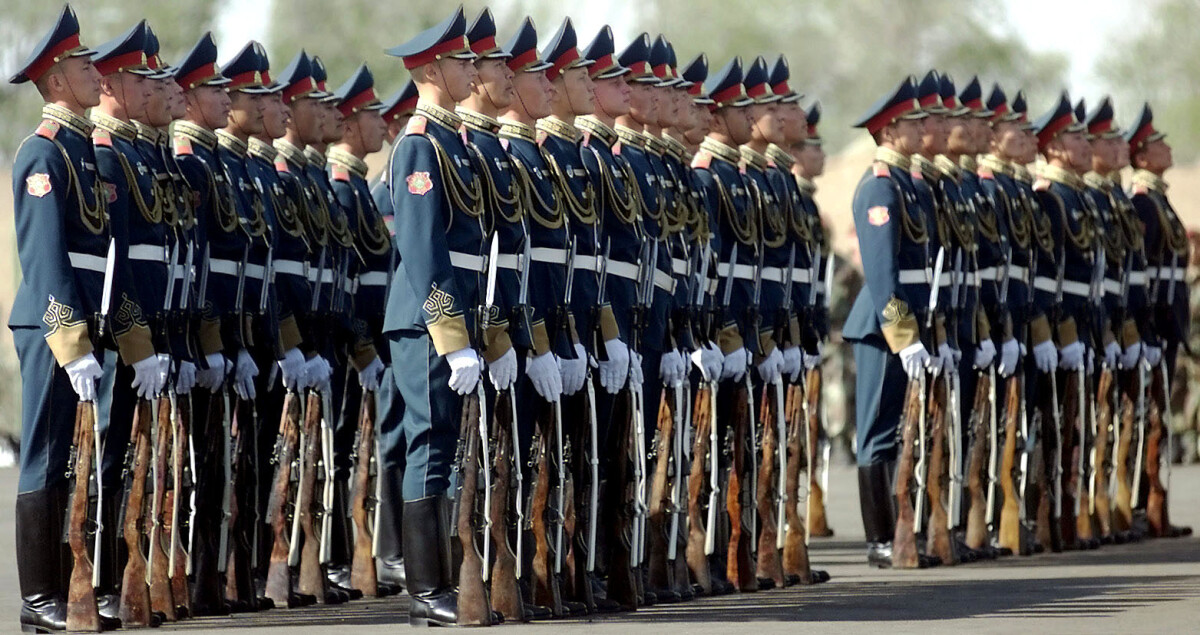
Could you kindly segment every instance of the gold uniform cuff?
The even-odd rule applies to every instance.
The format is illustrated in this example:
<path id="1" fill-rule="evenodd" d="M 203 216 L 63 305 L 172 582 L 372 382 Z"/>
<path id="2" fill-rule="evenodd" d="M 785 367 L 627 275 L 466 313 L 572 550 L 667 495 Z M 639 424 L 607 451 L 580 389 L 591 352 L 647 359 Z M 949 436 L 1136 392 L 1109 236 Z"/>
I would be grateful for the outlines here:
<path id="1" fill-rule="evenodd" d="M 1046 342 L 1051 340 L 1051 333 L 1048 320 L 1045 315 L 1040 315 L 1031 321 L 1029 325 L 1030 341 L 1033 346 Z"/>
<path id="2" fill-rule="evenodd" d="M 744 341 L 740 334 L 736 323 L 725 326 L 717 335 L 716 342 L 723 354 L 728 355 L 744 347 Z"/>
<path id="3" fill-rule="evenodd" d="M 427 329 L 434 347 L 438 354 L 444 356 L 451 352 L 470 347 L 470 341 L 464 316 L 442 316 L 433 323 L 427 325 Z"/>
<path id="4" fill-rule="evenodd" d="M 760 354 L 764 357 L 769 356 L 776 348 L 776 344 L 772 336 L 774 332 L 770 329 L 766 329 L 759 332 L 758 337 Z"/>
<path id="5" fill-rule="evenodd" d="M 1131 319 L 1126 319 L 1122 326 L 1121 333 L 1121 344 L 1124 349 L 1135 344 L 1141 340 L 1140 334 L 1135 321 Z"/>
<path id="6" fill-rule="evenodd" d="M 88 322 L 82 320 L 75 324 L 68 326 L 60 324 L 56 329 L 45 336 L 46 341 L 59 365 L 64 367 L 68 364 L 81 358 L 85 355 L 91 353 L 93 349 L 89 336 Z"/>
<path id="7" fill-rule="evenodd" d="M 213 318 L 203 318 L 200 324 L 199 333 L 199 339 L 202 353 L 206 356 L 223 351 L 223 344 L 220 331 L 220 320 Z"/>
<path id="8" fill-rule="evenodd" d="M 489 327 L 485 335 L 487 345 L 483 353 L 483 357 L 486 362 L 490 364 L 501 358 L 505 354 L 512 348 L 511 340 L 507 330 L 506 325 L 494 325 Z"/>
<path id="9" fill-rule="evenodd" d="M 1076 322 L 1072 316 L 1062 320 L 1058 323 L 1056 331 L 1057 335 L 1057 343 L 1059 347 L 1065 347 L 1078 341 L 1078 334 Z"/>
<path id="10" fill-rule="evenodd" d="M 576 328 L 575 319 L 572 313 L 567 313 L 570 340 L 573 346 L 580 343 L 580 340 Z"/>
<path id="11" fill-rule="evenodd" d="M 280 321 L 279 326 L 279 342 L 281 350 L 286 351 L 299 347 L 303 341 L 296 321 L 294 316 L 289 316 Z"/>
<path id="12" fill-rule="evenodd" d="M 975 329 L 976 327 L 974 341 L 980 341 L 991 337 L 991 326 L 990 321 L 982 307 L 977 307 L 976 312 Z"/>
<path id="13" fill-rule="evenodd" d="M 119 355 L 121 359 L 126 365 L 131 365 L 155 355 L 150 329 L 144 324 L 135 324 L 122 334 L 116 337 Z"/>
<path id="14" fill-rule="evenodd" d="M 882 312 L 881 329 L 884 338 L 888 345 L 891 352 L 896 353 L 920 341 L 919 328 L 916 317 L 910 310 L 906 302 L 893 296 L 885 306 Z"/>
<path id="15" fill-rule="evenodd" d="M 620 338 L 620 334 L 611 305 L 605 305 L 600 308 L 599 316 L 599 325 L 603 341 L 607 341 Z"/>
<path id="16" fill-rule="evenodd" d="M 794 345 L 799 345 L 801 342 L 801 336 L 800 325 L 798 316 L 793 315 L 789 321 L 789 328 L 788 332 L 789 342 Z"/>
<path id="17" fill-rule="evenodd" d="M 379 357 L 373 343 L 368 340 L 361 340 L 355 344 L 351 361 L 356 371 L 361 371 L 371 364 L 371 362 Z"/>
<path id="18" fill-rule="evenodd" d="M 544 320 L 531 325 L 532 330 L 531 337 L 534 354 L 540 356 L 550 351 L 550 341 Z"/>

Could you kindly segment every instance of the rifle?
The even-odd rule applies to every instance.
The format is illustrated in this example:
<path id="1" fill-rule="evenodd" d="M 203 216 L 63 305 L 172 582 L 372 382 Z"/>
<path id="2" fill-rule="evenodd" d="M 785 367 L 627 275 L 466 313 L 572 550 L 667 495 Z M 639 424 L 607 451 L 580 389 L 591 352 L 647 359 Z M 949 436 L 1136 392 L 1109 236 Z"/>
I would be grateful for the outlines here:
<path id="1" fill-rule="evenodd" d="M 253 427 L 242 429 L 248 410 L 253 408 L 252 404 L 238 399 L 232 413 L 232 419 L 226 416 L 226 438 L 228 442 L 226 453 L 226 486 L 224 502 L 224 515 L 226 522 L 221 535 L 221 547 L 226 577 L 225 596 L 233 611 L 244 611 L 256 606 L 251 570 L 251 547 L 245 519 L 241 513 L 242 502 L 237 490 L 247 470 L 244 447 L 246 435 L 253 436 Z"/>
<path id="2" fill-rule="evenodd" d="M 506 391 L 510 409 L 498 405 L 507 399 L 504 393 L 498 394 L 494 420 L 495 449 L 493 457 L 495 473 L 492 483 L 492 493 L 489 506 L 484 512 L 491 518 L 488 524 L 496 554 L 490 574 L 490 596 L 492 609 L 502 614 L 506 621 L 524 621 L 525 617 L 516 575 L 517 559 L 510 547 L 509 536 L 508 508 L 513 505 L 510 486 L 513 479 L 512 471 L 520 472 L 516 447 L 517 440 L 512 432 L 515 421 L 515 402 L 511 389 Z M 518 531 L 516 537 L 519 544 L 522 537 Z M 517 497 L 516 506 L 523 502 Z"/>
<path id="3" fill-rule="evenodd" d="M 124 624 L 136 626 L 150 626 L 152 606 L 150 591 L 147 583 L 149 568 L 143 548 L 143 526 L 149 465 L 151 461 L 150 420 L 150 407 L 148 402 L 139 399 L 135 408 L 131 442 L 133 451 L 132 464 L 128 466 L 127 474 L 129 485 L 124 513 L 123 532 L 128 554 L 123 576 L 119 616 Z M 152 541 L 151 554 L 156 550 Z M 158 539 L 158 534 L 154 533 L 151 538 Z M 173 603 L 167 603 L 173 610 Z"/>
<path id="4" fill-rule="evenodd" d="M 944 502 L 948 466 L 946 458 L 948 405 L 947 400 L 950 384 L 949 377 L 943 376 L 940 381 L 935 380 L 932 390 L 928 417 L 932 439 L 929 460 L 929 474 L 927 478 L 926 491 L 930 507 L 928 537 L 928 549 L 931 554 L 941 559 L 944 564 L 951 565 L 958 562 L 955 544 L 950 535 L 949 528 L 949 518 Z"/>
<path id="5" fill-rule="evenodd" d="M 688 398 L 690 391 L 685 382 L 673 386 L 672 392 L 674 397 L 673 410 L 675 421 L 672 448 L 674 459 L 674 472 L 670 494 L 671 516 L 667 557 L 672 566 L 673 582 L 672 589 L 685 598 L 694 597 L 691 580 L 685 555 L 687 540 L 686 518 L 685 483 L 685 459 L 691 460 L 687 453 L 687 440 L 692 433 L 693 424 L 692 415 Z"/>
<path id="6" fill-rule="evenodd" d="M 664 387 L 661 394 L 656 424 L 656 433 L 654 441 L 654 467 L 650 488 L 648 519 L 649 529 L 647 536 L 649 556 L 648 565 L 649 584 L 652 589 L 669 589 L 673 587 L 674 575 L 668 561 L 668 543 L 670 536 L 665 517 L 672 505 L 668 483 L 672 450 L 671 446 L 676 434 L 675 414 L 679 407 L 668 396 L 668 388 Z"/>
<path id="7" fill-rule="evenodd" d="M 927 420 L 929 412 L 924 411 L 919 419 L 919 424 L 917 432 L 916 463 L 915 477 L 918 490 L 915 502 L 915 517 L 914 532 L 920 534 L 924 532 L 925 512 L 924 507 L 926 502 L 925 491 L 927 487 L 929 467 L 927 449 L 928 445 L 927 438 L 928 433 Z M 942 274 L 945 254 L 944 248 L 940 246 L 935 259 L 935 263 L 929 283 L 930 293 L 925 329 L 936 350 L 937 346 L 935 326 L 940 290 L 940 281 Z M 928 392 L 923 390 L 922 399 L 928 399 Z"/>
<path id="8" fill-rule="evenodd" d="M 316 521 L 313 514 L 317 513 L 316 494 L 316 482 L 324 444 L 322 434 L 323 402 L 317 390 L 310 390 L 306 398 L 303 422 L 299 445 L 303 453 L 300 463 L 300 475 L 298 481 L 295 513 L 302 536 L 299 557 L 300 565 L 297 586 L 298 593 L 312 596 L 319 602 L 324 603 L 327 598 L 327 580 L 323 570 L 321 534 L 315 527 Z M 326 479 L 332 479 L 332 465 L 326 464 Z M 330 515 L 331 509 L 324 508 L 325 515 Z"/>
<path id="9" fill-rule="evenodd" d="M 368 498 L 374 498 L 375 489 L 371 484 L 375 442 L 375 393 L 363 390 L 356 443 L 356 459 L 354 477 L 354 493 L 351 502 L 351 514 L 355 527 L 355 533 L 351 572 L 351 588 L 361 591 L 365 597 L 376 597 L 378 592 L 374 550 L 375 530 L 368 521 Z M 373 503 L 379 505 L 377 498 Z"/>
<path id="10" fill-rule="evenodd" d="M 1068 376 L 1064 392 L 1062 415 L 1064 422 L 1073 422 L 1061 428 L 1062 442 L 1057 453 L 1059 462 L 1066 466 L 1060 477 L 1056 480 L 1062 492 L 1062 498 L 1057 502 L 1060 508 L 1059 525 L 1064 549 L 1074 548 L 1079 537 L 1077 533 L 1078 525 L 1076 517 L 1078 506 L 1075 485 L 1082 475 L 1079 471 L 1079 465 L 1075 458 L 1075 452 L 1083 452 L 1083 444 L 1077 437 L 1083 417 L 1083 394 L 1078 383 Z"/>
<path id="11" fill-rule="evenodd" d="M 480 458 L 482 441 L 479 424 L 483 416 L 482 385 L 476 391 L 463 397 L 463 403 L 456 469 L 460 470 L 455 519 L 457 537 L 461 544 L 462 560 L 459 572 L 459 587 L 457 603 L 457 625 L 462 626 L 486 626 L 492 624 L 487 591 L 483 577 L 485 567 L 476 546 L 473 517 L 477 510 L 477 492 L 479 488 L 479 471 L 488 469 L 486 461 L 481 465 Z"/>
<path id="12" fill-rule="evenodd" d="M 731 427 L 732 435 L 731 458 L 726 495 L 726 507 L 730 522 L 730 530 L 727 559 L 727 577 L 738 590 L 745 592 L 757 591 L 758 587 L 751 561 L 751 537 L 744 522 L 743 501 L 746 476 L 746 450 L 747 426 L 753 426 L 749 390 L 745 383 L 737 386 L 734 398 L 733 418 Z"/>
<path id="13" fill-rule="evenodd" d="M 1168 411 L 1170 407 L 1168 398 L 1165 365 L 1161 364 L 1152 371 L 1149 388 L 1150 394 L 1147 424 L 1148 431 L 1144 445 L 1139 446 L 1139 454 L 1145 453 L 1145 473 L 1148 484 L 1146 499 L 1146 513 L 1150 535 L 1156 537 L 1168 536 L 1171 530 L 1165 488 L 1162 478 L 1162 451 L 1163 437 L 1169 433 L 1164 430 L 1163 413 Z"/>
<path id="14" fill-rule="evenodd" d="M 555 570 L 557 560 L 553 561 L 557 554 L 550 545 L 549 523 L 553 522 L 548 511 L 552 488 L 550 472 L 551 454 L 550 428 L 557 422 L 550 420 L 554 413 L 544 404 L 540 409 L 539 426 L 542 432 L 537 438 L 538 442 L 536 449 L 536 475 L 533 486 L 531 508 L 530 514 L 535 543 L 535 554 L 533 560 L 534 582 L 534 602 L 551 608 L 555 615 L 563 615 L 562 591 Z M 586 580 L 581 584 L 590 584 Z"/>
<path id="15" fill-rule="evenodd" d="M 1101 538 L 1107 542 L 1112 540 L 1113 534 L 1111 507 L 1108 459 L 1111 453 L 1112 442 L 1109 431 L 1114 417 L 1114 390 L 1115 374 L 1112 368 L 1104 368 L 1097 382 L 1097 404 L 1094 413 L 1096 421 L 1094 425 L 1095 442 L 1091 460 L 1093 464 L 1090 498 L 1095 519 Z"/>
<path id="16" fill-rule="evenodd" d="M 287 520 L 288 499 L 292 478 L 292 467 L 298 443 L 300 411 L 299 396 L 289 389 L 285 396 L 275 452 L 276 470 L 268 502 L 267 515 L 274 537 L 266 580 L 265 595 L 281 608 L 292 606 L 291 599 L 291 579 L 289 563 L 291 543 Z M 300 514 L 298 505 L 293 513 Z"/>
<path id="17" fill-rule="evenodd" d="M 168 558 L 164 545 L 162 521 L 166 494 L 166 473 L 170 448 L 170 421 L 172 413 L 170 398 L 159 397 L 157 409 L 152 412 L 155 440 L 153 447 L 152 469 L 154 478 L 149 537 L 149 586 L 151 607 L 154 611 L 163 613 L 168 621 L 176 621 L 171 585 Z M 130 515 L 131 507 L 139 522 L 144 517 L 142 513 L 143 500 L 134 501 L 131 497 L 126 504 L 126 514 Z M 145 407 L 148 412 L 152 405 L 147 401 Z M 151 433 L 148 429 L 144 432 L 148 438 Z M 143 421 L 139 425 L 146 426 L 147 422 Z"/>
<path id="18" fill-rule="evenodd" d="M 789 390 L 786 410 L 788 426 L 786 450 L 790 456 L 786 472 L 786 492 L 796 493 L 797 500 L 785 508 L 787 526 L 783 551 L 783 571 L 786 576 L 798 576 L 802 584 L 813 584 L 806 542 L 808 537 L 805 521 L 799 514 L 799 494 L 802 468 L 806 471 L 809 483 L 814 481 L 813 449 L 812 444 L 816 426 L 820 425 L 818 408 L 812 404 L 820 404 L 821 374 L 817 367 L 807 372 L 802 386 L 794 386 Z M 811 488 L 807 505 L 811 520 L 812 494 Z"/>
<path id="19" fill-rule="evenodd" d="M 68 540 L 72 558 L 67 601 L 66 626 L 69 631 L 100 632 L 101 628 L 95 594 L 94 576 L 96 571 L 89 556 L 86 541 L 90 485 L 94 483 L 98 491 L 100 482 L 98 473 L 96 423 L 94 406 L 93 402 L 79 402 L 75 413 L 73 455 L 71 475 L 73 483 L 68 510 Z"/>
<path id="20" fill-rule="evenodd" d="M 1133 528 L 1133 514 L 1132 495 L 1130 483 L 1131 473 L 1129 462 L 1133 443 L 1133 431 L 1135 426 L 1142 428 L 1135 421 L 1135 412 L 1134 399 L 1131 394 L 1140 388 L 1140 370 L 1143 364 L 1139 359 L 1138 365 L 1139 373 L 1127 373 L 1119 393 L 1121 420 L 1114 449 L 1112 484 L 1113 525 L 1116 531 L 1123 535 Z M 1138 397 L 1138 401 L 1144 400 L 1144 393 Z"/>
<path id="21" fill-rule="evenodd" d="M 195 485 L 194 476 L 185 481 L 184 474 L 195 475 L 195 459 L 190 432 L 192 411 L 190 397 L 186 395 L 172 396 L 172 486 L 167 495 L 168 515 L 163 526 L 169 536 L 169 567 L 173 600 L 175 599 L 177 617 L 184 618 L 192 614 L 188 580 L 191 567 L 191 552 L 194 547 Z M 190 509 L 185 521 L 180 515 L 180 500 L 187 485 Z M 186 550 L 180 531 L 180 525 L 186 522 L 188 539 Z M 189 460 L 184 462 L 185 455 Z"/>
<path id="22" fill-rule="evenodd" d="M 978 550 L 987 547 L 990 510 L 994 500 L 994 492 L 990 486 L 985 490 L 984 482 L 994 471 L 994 462 L 985 459 L 985 455 L 994 457 L 993 447 L 995 442 L 995 409 L 994 368 L 985 373 L 980 372 L 973 405 L 971 418 L 972 440 L 969 452 L 967 474 L 967 485 L 970 495 L 965 536 L 965 543 L 968 548 Z"/>
<path id="23" fill-rule="evenodd" d="M 701 502 L 706 481 L 705 466 L 709 465 L 710 453 L 714 459 L 718 449 L 709 436 L 714 433 L 712 420 L 711 399 L 712 383 L 706 382 L 699 385 L 695 402 L 693 418 L 695 430 L 688 483 L 688 502 L 687 506 L 688 532 L 686 551 L 686 560 L 692 576 L 701 590 L 702 595 L 712 594 L 711 574 L 707 558 L 706 543 L 708 539 L 706 533 L 715 533 L 715 522 L 710 520 L 708 526 L 712 531 L 708 532 L 701 520 L 703 511 Z M 714 503 L 710 503 L 710 519 L 715 517 Z M 717 476 L 715 470 L 711 474 Z"/>
<path id="24" fill-rule="evenodd" d="M 776 513 L 775 500 L 786 495 L 777 489 L 776 456 L 782 443 L 777 427 L 771 424 L 774 420 L 784 416 L 780 405 L 783 395 L 782 380 L 763 386 L 760 408 L 760 420 L 762 424 L 762 451 L 759 470 L 756 476 L 755 508 L 762 524 L 757 536 L 757 555 L 756 578 L 773 581 L 777 587 L 783 588 L 784 581 L 781 556 L 778 543 L 782 529 L 779 525 L 783 518 Z"/>

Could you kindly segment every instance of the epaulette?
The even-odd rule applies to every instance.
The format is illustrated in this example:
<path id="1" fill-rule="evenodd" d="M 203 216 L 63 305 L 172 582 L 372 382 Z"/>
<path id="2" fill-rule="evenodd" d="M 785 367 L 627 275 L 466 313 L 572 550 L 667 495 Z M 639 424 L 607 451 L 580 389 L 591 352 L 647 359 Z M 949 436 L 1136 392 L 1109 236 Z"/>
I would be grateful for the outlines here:
<path id="1" fill-rule="evenodd" d="M 977 173 L 978 176 L 983 179 L 994 180 L 994 173 L 992 169 L 987 167 L 979 167 Z"/>
<path id="2" fill-rule="evenodd" d="M 914 169 L 910 171 L 911 177 L 915 180 L 924 181 L 924 176 L 923 172 L 919 169 Z"/>
<path id="3" fill-rule="evenodd" d="M 277 172 L 282 173 L 289 173 L 290 171 L 286 158 L 281 154 L 275 157 L 274 166 Z"/>
<path id="4" fill-rule="evenodd" d="M 873 169 L 875 177 L 890 177 L 890 167 L 884 162 L 878 161 L 873 164 Z"/>
<path id="5" fill-rule="evenodd" d="M 622 142 L 618 141 L 613 145 L 612 150 L 612 154 L 615 156 L 620 156 L 623 146 Z"/>
<path id="6" fill-rule="evenodd" d="M 42 121 L 34 133 L 37 135 L 52 140 L 54 139 L 61 127 L 57 122 L 48 119 Z"/>
<path id="7" fill-rule="evenodd" d="M 712 155 L 708 152 L 702 149 L 694 158 L 691 164 L 691 168 L 702 169 L 709 169 L 712 161 Z"/>
<path id="8" fill-rule="evenodd" d="M 1149 195 L 1149 188 L 1144 184 L 1134 184 L 1132 191 L 1133 195 Z"/>
<path id="9" fill-rule="evenodd" d="M 1033 189 L 1036 191 L 1045 191 L 1049 190 L 1052 182 L 1047 179 L 1043 178 L 1038 178 L 1033 185 Z"/>
<path id="10" fill-rule="evenodd" d="M 97 127 L 92 134 L 93 143 L 98 146 L 111 147 L 113 146 L 111 135 L 109 131 Z"/>
<path id="11" fill-rule="evenodd" d="M 421 115 L 414 115 L 409 121 L 406 128 L 405 134 L 425 135 L 428 121 L 427 118 Z"/>
<path id="12" fill-rule="evenodd" d="M 173 140 L 174 152 L 177 156 L 186 155 L 193 155 L 193 150 L 191 140 L 187 137 L 181 134 L 175 135 Z"/>
<path id="13" fill-rule="evenodd" d="M 543 130 L 538 130 L 536 136 L 536 142 L 539 147 L 543 146 L 545 141 L 548 137 L 548 133 Z"/>
<path id="14" fill-rule="evenodd" d="M 331 175 L 333 179 L 346 182 L 350 182 L 350 174 L 348 168 L 344 166 L 336 164 L 332 164 L 331 167 Z"/>

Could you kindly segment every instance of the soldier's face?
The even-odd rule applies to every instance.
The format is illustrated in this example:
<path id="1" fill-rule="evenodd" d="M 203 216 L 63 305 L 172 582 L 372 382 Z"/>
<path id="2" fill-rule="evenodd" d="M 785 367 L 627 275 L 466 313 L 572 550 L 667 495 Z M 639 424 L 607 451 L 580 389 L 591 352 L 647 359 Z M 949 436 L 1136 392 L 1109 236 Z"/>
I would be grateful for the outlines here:
<path id="1" fill-rule="evenodd" d="M 473 61 L 454 58 L 442 58 L 434 63 L 432 71 L 441 78 L 434 77 L 434 82 L 448 92 L 448 96 L 455 102 L 460 102 L 468 98 L 472 91 L 472 85 L 477 81 L 478 75 Z"/>
<path id="2" fill-rule="evenodd" d="M 628 113 L 639 123 L 646 125 L 657 125 L 658 119 L 658 101 L 655 89 L 646 84 L 640 83 L 628 84 L 629 90 L 629 106 Z"/>
<path id="3" fill-rule="evenodd" d="M 152 81 L 143 76 L 128 72 L 117 72 L 107 76 L 108 88 L 106 94 L 120 105 L 129 119 L 141 119 L 145 117 L 147 105 L 151 98 Z"/>
<path id="4" fill-rule="evenodd" d="M 1135 166 L 1155 173 L 1160 174 L 1173 166 L 1172 147 L 1161 139 L 1145 144 L 1137 154 Z"/>
<path id="5" fill-rule="evenodd" d="M 281 138 L 286 134 L 287 124 L 290 117 L 290 111 L 283 103 L 279 94 L 263 95 L 263 118 L 265 135 L 272 139 Z"/>
<path id="6" fill-rule="evenodd" d="M 77 100 L 79 106 L 86 109 L 99 105 L 102 90 L 100 81 L 101 77 L 89 57 L 71 57 L 61 61 L 49 73 L 58 74 L 58 81 L 62 84 L 62 88 L 58 91 L 62 97 Z"/>
<path id="7" fill-rule="evenodd" d="M 508 67 L 506 61 L 501 59 L 484 59 L 476 62 L 477 78 L 474 84 L 477 90 L 490 100 L 495 108 L 502 110 L 508 107 L 514 101 L 513 73 Z"/>
<path id="8" fill-rule="evenodd" d="M 548 116 L 551 112 L 551 106 L 554 88 L 547 79 L 544 71 L 537 72 L 522 72 L 516 75 L 513 82 L 517 100 L 514 105 L 519 103 L 530 117 L 536 119 Z"/>
<path id="9" fill-rule="evenodd" d="M 932 114 L 924 119 L 924 125 L 922 137 L 922 147 L 925 154 L 929 156 L 935 156 L 939 154 L 943 154 L 946 150 L 948 137 L 945 117 L 939 114 Z"/>
<path id="10" fill-rule="evenodd" d="M 361 111 L 354 116 L 356 120 L 364 151 L 369 154 L 381 150 L 387 129 L 386 125 L 379 111 L 369 110 Z"/>
<path id="11" fill-rule="evenodd" d="M 326 111 L 325 124 L 323 130 L 323 141 L 326 143 L 333 143 L 341 140 L 345 132 L 345 118 L 337 107 L 332 102 L 324 104 Z"/>
<path id="12" fill-rule="evenodd" d="M 976 154 L 978 145 L 975 140 L 970 127 L 965 118 L 961 117 L 946 118 L 947 138 L 947 152 L 962 155 Z"/>
<path id="13" fill-rule="evenodd" d="M 753 104 L 747 108 L 752 122 L 752 140 L 762 141 L 779 144 L 784 143 L 783 131 L 778 114 L 778 106 L 774 103 L 769 104 Z"/>
<path id="14" fill-rule="evenodd" d="M 693 106 L 691 97 L 686 90 L 679 89 L 674 91 L 673 98 L 677 114 L 677 120 L 674 125 L 675 129 L 682 132 L 689 130 L 697 125 L 697 114 Z"/>
<path id="15" fill-rule="evenodd" d="M 402 135 L 408 123 L 412 116 L 412 113 L 399 116 L 387 123 L 387 138 L 389 143 L 395 143 L 396 139 Z"/>
<path id="16" fill-rule="evenodd" d="M 658 119 L 658 125 L 664 129 L 676 126 L 680 118 L 680 114 L 677 101 L 675 95 L 678 91 L 672 87 L 658 87 L 651 90 L 657 95 Z"/>
<path id="17" fill-rule="evenodd" d="M 996 123 L 993 133 L 993 147 L 995 154 L 1004 159 L 1011 160 L 1018 160 L 1024 155 L 1027 142 L 1025 133 L 1015 124 L 1011 122 Z"/>
<path id="18" fill-rule="evenodd" d="M 291 126 L 295 131 L 301 143 L 306 144 L 318 143 L 322 141 L 322 130 L 324 122 L 325 112 L 320 103 L 310 97 L 303 97 L 298 99 L 291 104 Z"/>
<path id="19" fill-rule="evenodd" d="M 1123 169 L 1126 167 L 1130 166 L 1130 154 L 1129 145 L 1122 140 L 1124 139 L 1116 139 L 1116 154 L 1117 158 L 1116 169 Z"/>
<path id="20" fill-rule="evenodd" d="M 924 126 L 924 119 L 913 120 L 909 119 L 898 119 L 893 123 L 894 130 L 892 140 L 896 150 L 902 154 L 909 156 L 920 152 L 922 148 L 922 138 Z"/>
<path id="21" fill-rule="evenodd" d="M 231 99 L 228 93 L 222 88 L 218 86 L 200 86 L 190 91 L 185 97 L 186 106 L 189 118 L 207 127 L 215 130 L 227 126 L 231 108 Z"/>
<path id="22" fill-rule="evenodd" d="M 691 102 L 689 105 L 692 111 L 694 123 L 692 127 L 686 130 L 685 134 L 685 138 L 689 144 L 695 145 L 699 145 L 707 135 L 711 132 L 713 117 L 712 111 L 705 105 L 697 105 Z"/>
<path id="23" fill-rule="evenodd" d="M 263 106 L 261 96 L 240 91 L 234 91 L 231 95 L 231 107 L 229 115 L 229 125 L 238 129 L 244 134 L 248 135 L 261 134 L 263 130 Z"/>
<path id="24" fill-rule="evenodd" d="M 791 145 L 802 143 L 808 137 L 807 124 L 807 117 L 805 112 L 798 104 L 793 102 L 779 105 L 778 112 L 784 141 Z"/>
<path id="25" fill-rule="evenodd" d="M 749 142 L 752 138 L 750 108 L 746 107 L 726 107 L 719 110 L 715 116 L 721 119 L 728 135 L 735 145 L 741 145 Z"/>
<path id="26" fill-rule="evenodd" d="M 173 78 L 166 81 L 169 100 L 170 115 L 172 120 L 181 119 L 186 115 L 186 103 L 183 96 L 183 89 Z"/>
<path id="27" fill-rule="evenodd" d="M 145 112 L 144 123 L 154 127 L 168 126 L 172 120 L 170 98 L 167 83 L 174 84 L 172 80 L 152 80 L 150 83 L 151 89 Z"/>
<path id="28" fill-rule="evenodd" d="M 623 76 L 612 78 L 595 80 L 595 105 L 597 109 L 612 117 L 616 117 L 629 114 L 631 106 L 631 89 Z"/>
<path id="29" fill-rule="evenodd" d="M 1080 173 L 1086 172 L 1091 169 L 1092 156 L 1091 147 L 1084 134 L 1077 132 L 1069 132 L 1063 134 L 1060 138 L 1066 154 L 1066 158 L 1071 168 Z"/>
<path id="30" fill-rule="evenodd" d="M 595 111 L 595 84 L 591 79 L 585 67 L 564 70 L 555 81 L 556 99 L 566 100 L 570 111 L 575 115 L 587 115 Z"/>
<path id="31" fill-rule="evenodd" d="M 813 144 L 805 144 L 799 154 L 799 160 L 802 174 L 807 178 L 811 179 L 823 174 L 825 164 L 826 156 L 822 146 Z"/>
<path id="32" fill-rule="evenodd" d="M 1116 169 L 1117 159 L 1117 149 L 1114 143 L 1115 139 L 1097 137 L 1091 142 L 1092 152 L 1092 169 L 1101 174 L 1106 174 Z"/>

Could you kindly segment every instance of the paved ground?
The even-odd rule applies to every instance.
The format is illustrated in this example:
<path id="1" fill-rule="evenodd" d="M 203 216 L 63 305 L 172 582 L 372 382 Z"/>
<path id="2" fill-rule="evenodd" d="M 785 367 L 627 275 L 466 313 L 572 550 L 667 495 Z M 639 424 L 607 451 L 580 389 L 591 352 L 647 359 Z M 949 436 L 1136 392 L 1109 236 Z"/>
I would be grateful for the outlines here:
<path id="1" fill-rule="evenodd" d="M 838 536 L 814 544 L 813 564 L 831 571 L 833 581 L 813 588 L 796 587 L 751 595 L 705 599 L 682 605 L 653 607 L 639 612 L 587 621 L 546 622 L 524 626 L 546 632 L 586 632 L 627 633 L 632 629 L 665 633 L 745 633 L 749 628 L 759 632 L 916 633 L 1004 633 L 1057 632 L 1183 633 L 1200 631 L 1200 539 L 1160 540 L 1079 553 L 1053 554 L 917 572 L 879 571 L 865 567 L 852 469 L 835 468 L 831 476 L 830 521 Z M 352 626 L 355 633 L 384 633 L 406 623 L 406 600 L 394 598 L 335 607 L 316 607 L 292 611 L 276 610 L 257 615 L 193 620 L 161 629 L 196 633 L 253 627 L 252 633 L 324 633 L 341 626 Z M 12 511 L 16 477 L 14 469 L 0 470 L 0 596 L 0 633 L 15 628 L 19 602 L 12 550 Z M 1176 468 L 1173 477 L 1172 509 L 1176 523 L 1200 527 L 1200 467 Z"/>

